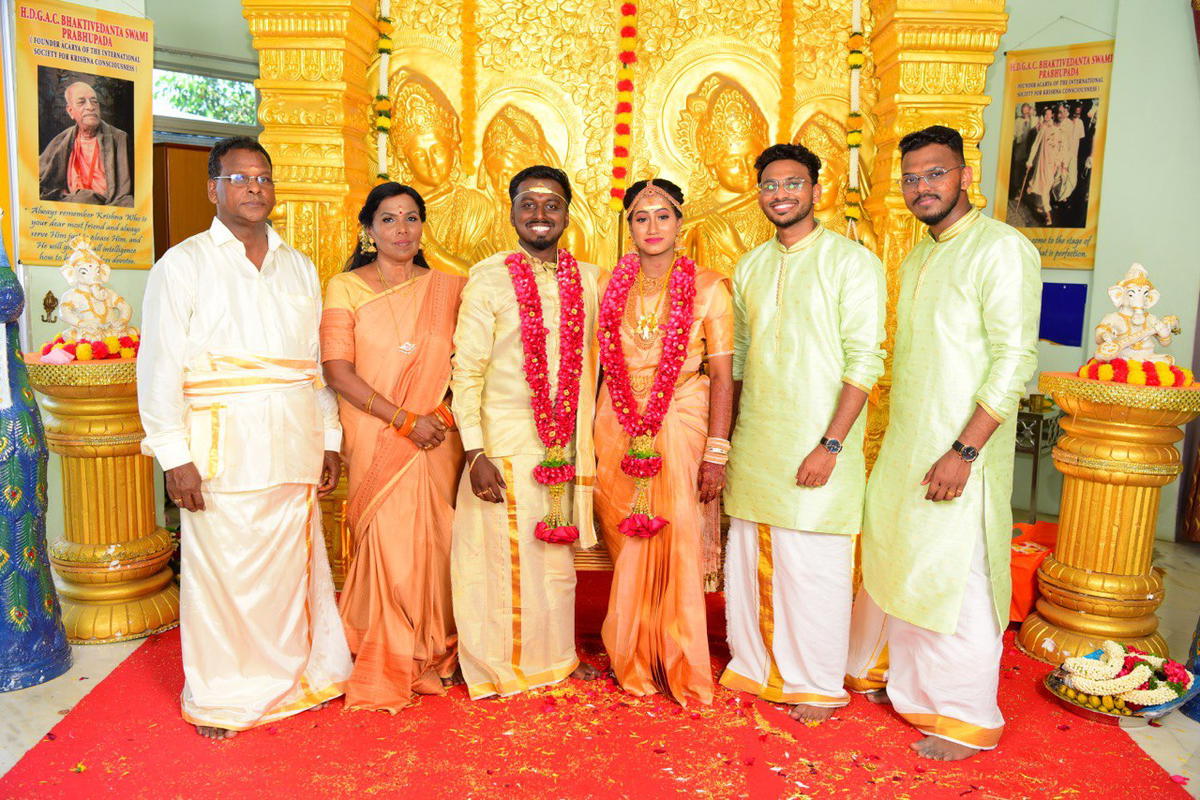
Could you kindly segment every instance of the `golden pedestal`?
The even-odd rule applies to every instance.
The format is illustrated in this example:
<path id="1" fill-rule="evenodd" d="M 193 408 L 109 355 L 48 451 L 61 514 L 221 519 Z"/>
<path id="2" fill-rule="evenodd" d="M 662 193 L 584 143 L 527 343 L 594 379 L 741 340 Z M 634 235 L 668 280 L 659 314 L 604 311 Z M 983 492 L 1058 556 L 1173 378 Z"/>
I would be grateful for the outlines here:
<path id="1" fill-rule="evenodd" d="M 1162 573 L 1151 565 L 1160 489 L 1174 480 L 1181 471 L 1181 457 L 1174 444 L 1184 436 L 1179 427 L 1200 414 L 1200 387 L 1166 388 L 1101 382 L 1081 378 L 1069 373 L 1042 373 L 1038 386 L 1067 413 L 1061 424 L 1064 431 L 1052 453 L 1056 466 L 1064 476 L 1057 547 L 1037 571 L 1040 595 L 1035 612 L 1023 622 L 1016 643 L 1031 656 L 1056 665 L 1068 657 L 1090 653 L 1108 638 L 1156 655 L 1167 656 L 1166 643 L 1157 630 L 1156 610 L 1163 600 Z"/>
<path id="2" fill-rule="evenodd" d="M 138 415 L 135 360 L 126 359 L 51 365 L 30 356 L 25 359 L 33 387 L 43 395 L 41 406 L 49 449 L 61 456 L 64 500 L 64 538 L 49 544 L 68 639 L 74 644 L 98 644 L 140 638 L 176 626 L 179 618 L 179 589 L 167 564 L 175 548 L 169 533 L 156 525 L 152 460 L 141 454 L 139 444 L 144 435 Z"/>

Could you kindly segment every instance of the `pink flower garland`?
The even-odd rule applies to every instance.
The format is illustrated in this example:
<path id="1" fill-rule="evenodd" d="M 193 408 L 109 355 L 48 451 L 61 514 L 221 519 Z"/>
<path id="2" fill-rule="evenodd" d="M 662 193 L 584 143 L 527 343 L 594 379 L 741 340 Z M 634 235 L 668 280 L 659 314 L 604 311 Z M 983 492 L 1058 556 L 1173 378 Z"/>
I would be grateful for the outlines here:
<path id="1" fill-rule="evenodd" d="M 551 405 L 546 343 L 549 332 L 545 327 L 541 301 L 531 265 L 522 250 L 512 253 L 505 260 L 518 302 L 524 358 L 524 374 L 531 393 L 531 405 L 539 438 L 547 450 L 545 458 L 532 472 L 537 483 L 550 487 L 551 507 L 546 517 L 536 525 L 535 535 L 541 540 L 556 543 L 571 543 L 578 539 L 579 533 L 577 526 L 567 525 L 560 508 L 568 483 L 575 478 L 575 466 L 566 461 L 565 451 L 575 433 L 582 366 L 584 319 L 583 290 L 577 262 L 567 250 L 559 249 L 556 274 L 561 306 L 559 330 L 560 354 L 557 397 Z"/>
<path id="2" fill-rule="evenodd" d="M 621 461 L 622 472 L 635 479 L 636 493 L 632 513 L 619 526 L 622 533 L 643 538 L 653 536 L 669 522 L 661 517 L 650 518 L 647 496 L 648 481 L 661 471 L 662 457 L 651 448 L 672 400 L 680 371 L 685 360 L 694 311 L 695 285 L 695 263 L 684 255 L 676 258 L 668 281 L 669 311 L 666 322 L 662 324 L 662 348 L 646 408 L 639 414 L 630 380 L 621 337 L 621 327 L 630 291 L 640 269 L 640 259 L 637 253 L 629 253 L 619 260 L 603 298 L 599 314 L 599 356 L 605 372 L 605 381 L 621 426 L 632 439 L 630 448 Z"/>

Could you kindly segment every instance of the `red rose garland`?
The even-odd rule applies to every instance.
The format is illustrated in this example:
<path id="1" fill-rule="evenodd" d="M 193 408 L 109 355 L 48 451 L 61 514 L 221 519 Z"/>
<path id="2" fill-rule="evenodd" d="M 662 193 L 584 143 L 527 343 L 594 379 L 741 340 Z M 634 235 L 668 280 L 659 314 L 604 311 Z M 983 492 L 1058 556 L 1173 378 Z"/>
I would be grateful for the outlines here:
<path id="1" fill-rule="evenodd" d="M 566 448 L 575 433 L 582 366 L 584 319 L 583 290 L 577 262 L 567 250 L 559 249 L 556 275 L 561 304 L 560 325 L 560 355 L 557 396 L 551 405 L 546 342 L 549 331 L 545 328 L 541 301 L 531 266 L 523 251 L 514 252 L 505 259 L 519 306 L 525 377 L 531 392 L 531 404 L 539 438 L 547 450 L 544 459 L 533 471 L 534 480 L 550 488 L 551 504 L 548 515 L 536 525 L 535 537 L 553 543 L 572 543 L 579 538 L 578 528 L 567 524 L 561 506 L 568 484 L 575 476 L 575 466 L 566 460 Z"/>
<path id="2" fill-rule="evenodd" d="M 673 397 L 676 382 L 687 355 L 687 347 L 694 310 L 695 286 L 695 263 L 684 255 L 674 261 L 668 281 L 669 309 L 667 320 L 660 327 L 663 331 L 661 352 L 645 410 L 639 413 L 630 380 L 621 337 L 621 326 L 629 294 L 640 268 L 640 257 L 631 252 L 619 260 L 602 301 L 599 314 L 599 355 L 605 374 L 605 381 L 621 426 L 631 438 L 630 448 L 621 461 L 622 472 L 635 479 L 635 497 L 630 516 L 620 523 L 619 529 L 627 536 L 651 537 L 669 523 L 662 517 L 651 518 L 648 491 L 649 481 L 661 471 L 662 456 L 652 448 Z"/>

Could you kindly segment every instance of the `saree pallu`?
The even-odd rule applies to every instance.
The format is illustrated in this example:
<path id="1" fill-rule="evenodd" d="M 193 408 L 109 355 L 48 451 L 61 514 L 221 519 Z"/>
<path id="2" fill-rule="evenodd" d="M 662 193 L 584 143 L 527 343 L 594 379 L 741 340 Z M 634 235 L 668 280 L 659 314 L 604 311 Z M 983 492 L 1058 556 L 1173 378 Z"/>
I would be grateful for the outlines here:
<path id="1" fill-rule="evenodd" d="M 416 694 L 444 694 L 442 679 L 450 677 L 456 668 L 456 636 L 451 611 L 449 554 L 456 485 L 464 460 L 458 433 L 449 431 L 440 446 L 424 451 L 385 422 L 339 399 L 350 483 L 346 516 L 351 538 L 346 580 L 340 600 L 340 612 L 355 664 L 347 689 L 346 707 L 396 712 L 414 703 Z M 338 275 L 329 283 L 321 327 L 322 359 L 352 361 L 357 374 L 385 398 L 410 413 L 429 415 L 442 402 L 449 383 L 453 332 L 463 279 L 434 271 L 377 294 L 353 273 Z"/>
<path id="2" fill-rule="evenodd" d="M 709 378 L 699 371 L 705 355 L 726 355 L 732 351 L 732 316 L 728 286 L 718 274 L 706 271 L 698 273 L 694 317 L 688 350 L 671 403 L 654 444 L 662 459 L 662 470 L 650 483 L 651 512 L 670 521 L 657 535 L 647 539 L 626 537 L 617 528 L 633 507 L 634 481 L 619 468 L 630 441 L 620 424 L 606 383 L 601 389 L 595 421 L 597 464 L 596 506 L 604 538 L 614 564 L 613 582 L 602 636 L 619 684 L 632 694 L 645 695 L 660 692 L 686 706 L 687 702 L 712 703 L 713 684 L 705 618 L 705 530 L 719 514 L 718 502 L 703 504 L 699 501 L 698 474 L 707 437 L 709 410 Z M 621 326 L 625 356 L 633 386 L 648 385 L 659 359 L 659 345 L 643 351 L 635 345 L 627 325 Z"/>

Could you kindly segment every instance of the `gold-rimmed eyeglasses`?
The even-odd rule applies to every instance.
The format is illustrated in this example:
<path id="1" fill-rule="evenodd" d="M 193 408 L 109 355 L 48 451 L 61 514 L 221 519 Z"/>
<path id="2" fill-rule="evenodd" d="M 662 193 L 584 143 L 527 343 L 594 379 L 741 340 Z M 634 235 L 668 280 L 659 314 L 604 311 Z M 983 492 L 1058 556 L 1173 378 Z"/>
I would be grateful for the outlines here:
<path id="1" fill-rule="evenodd" d="M 928 170 L 922 173 L 906 173 L 899 178 L 898 185 L 902 192 L 912 192 L 917 191 L 922 181 L 931 189 L 934 184 L 939 182 L 952 172 L 964 168 L 965 163 L 949 169 L 944 169 L 939 167 Z"/>
<path id="2" fill-rule="evenodd" d="M 760 194 L 768 195 L 775 194 L 782 190 L 785 193 L 793 194 L 801 192 L 809 180 L 805 178 L 794 177 L 785 179 L 781 181 L 777 180 L 771 180 L 763 181 L 758 184 L 758 190 Z"/>

